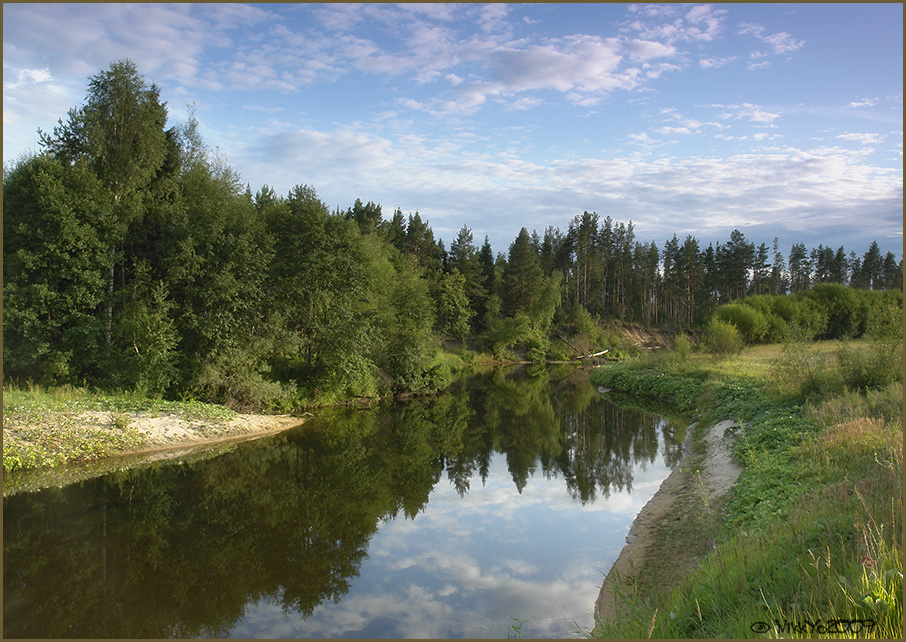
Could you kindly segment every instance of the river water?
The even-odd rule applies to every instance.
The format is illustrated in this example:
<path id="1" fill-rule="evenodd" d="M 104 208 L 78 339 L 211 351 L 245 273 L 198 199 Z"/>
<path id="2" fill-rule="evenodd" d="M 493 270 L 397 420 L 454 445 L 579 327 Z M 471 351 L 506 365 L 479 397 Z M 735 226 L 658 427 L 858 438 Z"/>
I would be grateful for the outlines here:
<path id="1" fill-rule="evenodd" d="M 587 371 L 561 368 L 504 370 L 466 377 L 440 396 L 371 409 L 327 412 L 297 429 L 231 447 L 226 453 L 147 465 L 56 488 L 17 493 L 4 499 L 4 637 L 159 638 L 398 638 L 573 637 L 592 628 L 594 603 L 604 575 L 620 552 L 632 520 L 679 460 L 685 423 L 613 404 L 588 382 Z"/>

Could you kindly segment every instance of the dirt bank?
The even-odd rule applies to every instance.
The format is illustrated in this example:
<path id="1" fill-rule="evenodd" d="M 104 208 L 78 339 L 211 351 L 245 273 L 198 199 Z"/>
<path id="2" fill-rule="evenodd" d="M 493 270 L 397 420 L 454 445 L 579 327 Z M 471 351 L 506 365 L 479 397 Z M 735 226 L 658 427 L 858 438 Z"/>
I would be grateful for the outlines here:
<path id="1" fill-rule="evenodd" d="M 741 469 L 730 457 L 730 444 L 724 436 L 725 430 L 736 424 L 725 420 L 709 427 L 694 424 L 689 427 L 683 445 L 683 461 L 664 481 L 657 492 L 643 508 L 633 523 L 627 536 L 627 543 L 606 577 L 596 603 L 596 613 L 602 621 L 614 620 L 626 602 L 654 591 L 665 591 L 713 547 L 711 538 L 719 509 L 725 494 L 735 482 Z"/>

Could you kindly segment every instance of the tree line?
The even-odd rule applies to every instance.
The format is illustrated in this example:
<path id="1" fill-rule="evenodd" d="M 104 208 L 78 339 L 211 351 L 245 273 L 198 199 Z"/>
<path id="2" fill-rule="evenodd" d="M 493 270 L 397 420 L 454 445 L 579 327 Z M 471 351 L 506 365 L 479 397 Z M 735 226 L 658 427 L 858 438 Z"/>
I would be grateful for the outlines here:
<path id="1" fill-rule="evenodd" d="M 672 238 L 662 247 L 636 240 L 633 226 L 586 212 L 573 218 L 565 232 L 551 226 L 541 235 L 523 228 L 504 254 L 494 252 L 487 238 L 479 246 L 465 225 L 446 248 L 418 212 L 406 215 L 398 208 L 386 219 L 379 204 L 357 200 L 350 208 L 330 210 L 310 185 L 295 185 L 285 196 L 266 185 L 253 194 L 230 166 L 203 143 L 195 118 L 167 128 L 167 109 L 155 84 L 147 82 L 131 61 L 122 60 L 90 78 L 86 101 L 49 133 L 39 131 L 41 150 L 4 169 L 4 368 L 6 378 L 55 385 L 63 383 L 196 397 L 247 407 L 431 388 L 443 384 L 446 370 L 438 351 L 440 337 L 483 336 L 495 350 L 519 345 L 540 359 L 550 350 L 549 337 L 579 312 L 595 317 L 678 327 L 700 326 L 720 304 L 759 294 L 800 293 L 820 283 L 838 283 L 869 290 L 902 289 L 902 265 L 891 252 L 882 257 L 876 242 L 863 254 L 794 244 L 786 258 L 777 247 L 755 246 L 737 229 L 726 243 L 702 248 L 694 237 Z"/>

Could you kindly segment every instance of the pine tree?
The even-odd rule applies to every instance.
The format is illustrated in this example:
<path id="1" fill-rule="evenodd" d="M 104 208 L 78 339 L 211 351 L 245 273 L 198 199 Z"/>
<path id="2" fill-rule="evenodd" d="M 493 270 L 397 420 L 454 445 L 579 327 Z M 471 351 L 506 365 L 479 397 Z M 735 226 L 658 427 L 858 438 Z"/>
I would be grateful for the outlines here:
<path id="1" fill-rule="evenodd" d="M 789 286 L 786 276 L 786 269 L 784 256 L 779 249 L 779 241 L 778 237 L 774 237 L 773 244 L 773 259 L 771 268 L 770 283 L 770 294 L 775 295 L 786 294 Z"/>
<path id="2" fill-rule="evenodd" d="M 512 316 L 521 313 L 530 314 L 533 307 L 541 292 L 542 282 L 542 274 L 537 255 L 532 247 L 530 236 L 526 228 L 522 228 L 514 242 L 510 245 L 508 258 L 504 276 L 504 283 L 503 306 L 505 314 Z"/>

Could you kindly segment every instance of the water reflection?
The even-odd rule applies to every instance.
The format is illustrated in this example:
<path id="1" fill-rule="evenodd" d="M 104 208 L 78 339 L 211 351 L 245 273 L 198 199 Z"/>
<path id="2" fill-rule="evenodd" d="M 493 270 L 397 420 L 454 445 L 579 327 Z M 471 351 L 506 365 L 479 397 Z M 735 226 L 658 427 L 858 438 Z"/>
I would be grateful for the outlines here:
<path id="1" fill-rule="evenodd" d="M 606 403 L 578 370 L 504 372 L 467 378 L 442 396 L 373 411 L 336 411 L 291 432 L 244 444 L 217 458 L 129 470 L 62 488 L 22 494 L 4 499 L 4 637 L 30 637 L 410 637 L 506 636 L 509 623 L 533 600 L 554 603 L 575 601 L 575 583 L 590 584 L 590 598 L 582 609 L 591 612 L 601 572 L 573 555 L 581 547 L 601 548 L 599 537 L 581 539 L 582 532 L 613 529 L 621 540 L 635 511 L 679 458 L 682 424 Z M 629 491 L 648 467 L 660 468 L 633 504 Z M 557 626 L 534 632 L 543 636 L 571 634 Z M 617 523 L 611 514 L 625 504 L 625 519 Z M 585 559 L 605 560 L 593 549 Z"/>

